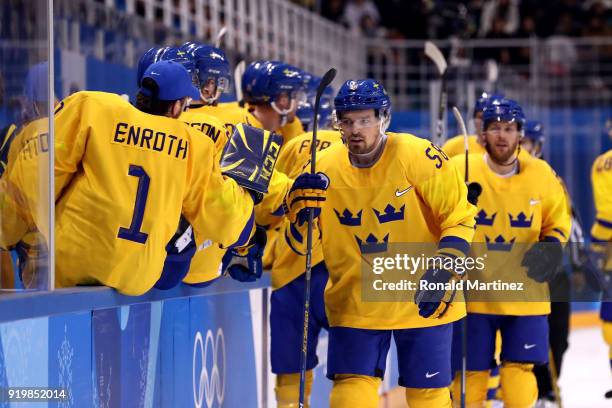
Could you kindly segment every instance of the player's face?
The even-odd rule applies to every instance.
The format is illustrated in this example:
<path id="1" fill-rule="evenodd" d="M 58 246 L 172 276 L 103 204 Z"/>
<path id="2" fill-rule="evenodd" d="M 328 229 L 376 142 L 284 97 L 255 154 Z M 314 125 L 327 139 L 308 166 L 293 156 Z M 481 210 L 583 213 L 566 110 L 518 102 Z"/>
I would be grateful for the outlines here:
<path id="1" fill-rule="evenodd" d="M 516 151 L 520 139 L 520 135 L 517 126 L 516 122 L 491 122 L 484 133 L 487 150 L 494 160 L 500 163 L 507 163 Z"/>
<path id="2" fill-rule="evenodd" d="M 528 138 L 523 138 L 520 143 L 521 144 L 521 148 L 525 150 L 530 154 L 533 156 L 536 156 L 537 152 L 536 146 L 532 139 Z"/>
<path id="3" fill-rule="evenodd" d="M 363 110 L 358 111 L 344 112 L 338 122 L 341 131 L 346 144 L 350 152 L 356 154 L 365 154 L 371 152 L 377 144 L 380 133 L 380 120 L 377 118 L 373 109 Z"/>
<path id="4" fill-rule="evenodd" d="M 214 78 L 208 78 L 206 82 L 201 88 L 201 92 L 203 97 L 207 99 L 209 99 L 215 97 L 217 92 L 217 87 L 216 82 Z"/>

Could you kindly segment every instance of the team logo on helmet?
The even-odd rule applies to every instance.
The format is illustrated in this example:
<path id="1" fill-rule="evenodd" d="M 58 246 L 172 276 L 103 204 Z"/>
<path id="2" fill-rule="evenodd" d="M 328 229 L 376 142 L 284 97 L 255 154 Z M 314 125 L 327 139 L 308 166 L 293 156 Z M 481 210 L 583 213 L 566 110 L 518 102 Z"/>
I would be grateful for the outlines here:
<path id="1" fill-rule="evenodd" d="M 300 74 L 299 73 L 298 71 L 291 70 L 287 68 L 283 70 L 283 74 L 288 77 L 291 78 L 296 77 Z"/>
<path id="2" fill-rule="evenodd" d="M 221 55 L 215 52 L 211 52 L 210 55 L 211 58 L 214 59 L 221 59 L 222 61 L 223 57 Z"/>
<path id="3" fill-rule="evenodd" d="M 352 91 L 353 91 L 357 90 L 358 86 L 357 82 L 355 81 L 350 81 L 348 85 L 349 89 Z"/>

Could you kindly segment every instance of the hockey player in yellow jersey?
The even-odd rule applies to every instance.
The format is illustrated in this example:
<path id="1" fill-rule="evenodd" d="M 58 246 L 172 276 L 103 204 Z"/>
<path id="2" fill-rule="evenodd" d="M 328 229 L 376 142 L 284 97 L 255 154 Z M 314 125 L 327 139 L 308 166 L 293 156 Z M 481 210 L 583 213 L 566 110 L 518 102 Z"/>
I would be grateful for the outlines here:
<path id="1" fill-rule="evenodd" d="M 253 202 L 256 195 L 220 173 L 219 164 L 214 159 L 214 146 L 209 138 L 176 119 L 189 104 L 189 99 L 199 96 L 188 73 L 179 63 L 162 61 L 149 66 L 144 74 L 135 109 L 117 95 L 94 92 L 79 92 L 66 99 L 56 110 L 56 147 L 55 152 L 57 265 L 57 286 L 103 283 L 129 295 L 143 294 L 159 280 L 166 254 L 165 247 L 174 233 L 181 214 L 192 224 L 197 244 L 209 238 L 227 247 L 246 245 L 253 232 Z M 211 204 L 207 196 L 213 196 L 222 201 Z"/>
<path id="2" fill-rule="evenodd" d="M 242 109 L 242 118 L 232 124 L 233 128 L 239 123 L 246 123 L 251 126 L 270 131 L 278 130 L 285 120 L 286 115 L 295 115 L 297 94 L 301 91 L 303 82 L 300 72 L 290 65 L 278 62 L 271 62 L 264 65 L 257 65 L 256 70 L 251 67 L 247 71 L 253 73 L 246 76 L 250 79 L 248 88 L 244 89 L 245 100 L 257 109 L 252 112 Z M 188 275 L 184 278 L 184 282 L 190 284 L 207 285 L 224 273 L 229 273 L 233 278 L 243 281 L 249 281 L 261 275 L 263 270 L 249 271 L 228 270 L 224 263 L 229 262 L 230 256 L 216 242 L 208 242 L 199 247 L 192 260 Z M 270 214 L 278 211 L 291 184 L 291 180 L 279 171 L 275 171 L 270 184 L 270 192 L 255 209 L 255 222 L 260 225 L 265 225 Z M 223 263 L 223 255 L 227 255 Z M 257 264 L 262 262 L 258 259 Z"/>
<path id="3" fill-rule="evenodd" d="M 304 310 L 305 259 L 291 250 L 284 237 L 279 231 L 283 231 L 289 222 L 286 217 L 280 217 L 280 222 L 271 219 L 269 229 L 273 230 L 275 234 L 269 234 L 266 250 L 270 250 L 272 285 L 270 321 L 271 335 L 270 355 L 272 372 L 276 375 L 276 385 L 275 390 L 277 406 L 281 408 L 295 407 L 299 398 L 300 378 L 301 347 L 303 340 L 303 331 L 302 322 Z M 309 401 L 313 380 L 313 370 L 318 364 L 317 348 L 319 333 L 328 326 L 323 297 L 328 275 L 320 245 L 316 245 L 312 258 L 312 266 L 310 300 L 310 316 L 308 324 L 308 333 L 305 396 L 305 400 Z M 322 78 L 310 75 L 306 92 L 306 99 L 299 104 L 297 113 L 306 133 L 292 139 L 284 145 L 279 156 L 276 169 L 293 179 L 301 173 L 304 166 L 310 159 L 312 136 L 312 129 L 314 113 L 313 106 L 316 90 Z M 341 134 L 335 130 L 328 130 L 331 126 L 333 89 L 328 86 L 321 99 L 318 121 L 317 142 L 317 154 L 333 145 L 341 142 Z"/>
<path id="4" fill-rule="evenodd" d="M 304 254 L 304 218 L 300 216 L 303 207 L 318 207 L 317 233 L 321 233 L 321 244 L 330 279 L 325 290 L 325 304 L 329 321 L 328 376 L 334 383 L 330 399 L 330 407 L 379 407 L 378 391 L 385 369 L 385 362 L 392 335 L 397 345 L 400 376 L 399 384 L 405 388 L 407 402 L 410 407 L 451 407 L 449 387 L 451 381 L 450 346 L 452 335 L 452 322 L 464 316 L 465 311 L 462 294 L 451 288 L 442 288 L 459 278 L 455 272 L 435 265 L 428 268 L 420 278 L 420 289 L 395 301 L 368 301 L 362 297 L 362 262 L 379 253 L 385 254 L 388 246 L 398 243 L 430 243 L 439 261 L 462 258 L 468 250 L 474 231 L 475 207 L 468 203 L 466 186 L 441 149 L 428 141 L 411 135 L 386 132 L 390 117 L 391 102 L 382 85 L 373 79 L 345 81 L 333 101 L 344 144 L 333 145 L 321 153 L 317 160 L 317 170 L 329 179 L 328 188 L 319 188 L 320 199 L 308 200 L 293 191 L 288 195 L 287 205 L 292 223 L 285 231 L 286 239 L 295 252 Z M 301 177 L 318 177 L 305 172 L 296 179 L 296 185 Z"/>
<path id="5" fill-rule="evenodd" d="M 198 129 L 214 141 L 216 154 L 220 155 L 229 137 L 229 133 L 223 124 L 218 118 L 203 110 L 206 105 L 215 103 L 221 94 L 229 89 L 229 64 L 223 51 L 211 46 L 187 43 L 180 47 L 151 48 L 145 52 L 139 61 L 137 72 L 137 83 L 140 84 L 141 78 L 147 68 L 153 63 L 163 60 L 171 60 L 182 64 L 190 74 L 199 91 L 200 97 L 191 101 L 189 109 L 183 112 L 179 119 Z"/>
<path id="6" fill-rule="evenodd" d="M 48 62 L 42 62 L 31 67 L 26 75 L 24 106 L 21 119 L 25 122 L 18 129 L 14 127 L 13 133 L 7 135 L 2 148 L 2 158 L 4 170 L 2 177 L 2 189 L 6 194 L 1 198 L 5 201 L 2 207 L 2 224 L 0 242 L 1 248 L 12 249 L 16 251 L 18 261 L 16 267 L 22 285 L 27 288 L 46 287 L 46 275 L 48 255 L 47 243 L 49 226 L 48 217 L 48 155 L 49 144 L 48 135 Z M 54 97 L 52 103 L 58 104 Z"/>
<path id="7" fill-rule="evenodd" d="M 475 134 L 468 136 L 468 148 L 470 153 L 484 153 L 485 150 L 482 141 L 482 120 L 483 110 L 487 103 L 490 101 L 503 98 L 503 94 L 491 94 L 483 92 L 477 100 L 474 107 L 473 118 L 474 120 Z M 442 146 L 444 151 L 450 158 L 465 153 L 465 144 L 463 135 L 458 135 L 451 138 Z"/>
<path id="8" fill-rule="evenodd" d="M 512 298 L 502 298 L 501 292 L 485 291 L 478 297 L 469 291 L 467 325 L 467 366 L 466 403 L 468 407 L 483 407 L 486 399 L 489 371 L 492 367 L 496 331 L 501 330 L 502 342 L 501 359 L 502 365 L 500 370 L 502 393 L 505 406 L 521 408 L 534 406 L 537 398 L 537 385 L 532 365 L 548 361 L 548 327 L 547 316 L 550 312 L 547 282 L 553 280 L 561 261 L 562 243 L 567 241 L 570 231 L 570 219 L 563 189 L 554 172 L 545 162 L 520 151 L 519 143 L 524 125 L 524 116 L 519 105 L 511 100 L 501 99 L 487 105 L 483 114 L 483 131 L 486 153 L 469 155 L 469 182 L 477 182 L 483 187 L 478 202 L 477 226 L 472 247 L 473 256 L 487 258 L 485 269 L 468 271 L 469 281 L 492 282 L 499 279 L 511 282 L 520 282 L 528 288 Z M 453 344 L 453 366 L 457 372 L 460 366 L 461 333 L 455 333 Z M 460 171 L 464 171 L 464 158 L 455 157 L 452 161 Z M 456 386 L 453 391 L 457 407 L 459 402 L 459 390 Z"/>
<path id="9" fill-rule="evenodd" d="M 605 279 L 604 298 L 603 296 L 600 312 L 600 317 L 603 323 L 602 325 L 603 337 L 609 348 L 610 365 L 612 368 L 612 149 L 597 157 L 593 164 L 591 172 L 591 180 L 596 213 L 596 218 L 591 230 L 591 244 L 592 258 L 597 268 L 603 272 Z M 607 121 L 608 135 L 612 141 L 612 122 Z M 612 389 L 605 394 L 606 398 L 612 398 Z"/>

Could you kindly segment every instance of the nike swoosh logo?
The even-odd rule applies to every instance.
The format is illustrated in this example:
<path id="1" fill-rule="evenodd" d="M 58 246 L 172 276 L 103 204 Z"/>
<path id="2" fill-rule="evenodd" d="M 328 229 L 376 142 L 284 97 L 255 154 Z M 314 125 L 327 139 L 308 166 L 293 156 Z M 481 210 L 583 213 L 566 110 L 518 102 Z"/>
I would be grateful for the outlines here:
<path id="1" fill-rule="evenodd" d="M 413 187 L 414 186 L 410 186 L 404 190 L 401 190 L 401 192 L 398 188 L 395 192 L 396 197 L 399 197 L 410 191 Z"/>
<path id="2" fill-rule="evenodd" d="M 437 372 L 430 374 L 428 371 L 425 376 L 427 377 L 425 378 L 431 378 L 439 374 L 441 372 Z"/>
<path id="3" fill-rule="evenodd" d="M 524 344 L 524 349 L 528 350 L 532 348 L 536 347 L 536 344 Z"/>
<path id="4" fill-rule="evenodd" d="M 529 202 L 530 205 L 532 206 L 537 204 L 541 201 L 539 200 L 531 199 Z"/>

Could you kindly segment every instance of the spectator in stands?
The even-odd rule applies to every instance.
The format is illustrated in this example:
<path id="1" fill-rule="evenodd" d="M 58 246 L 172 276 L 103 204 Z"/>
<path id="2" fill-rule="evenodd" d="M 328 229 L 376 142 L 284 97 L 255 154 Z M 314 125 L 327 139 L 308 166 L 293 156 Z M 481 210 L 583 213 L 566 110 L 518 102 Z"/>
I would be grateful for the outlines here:
<path id="1" fill-rule="evenodd" d="M 388 38 L 425 39 L 428 25 L 428 10 L 423 0 L 416 1 L 394 0 L 378 0 L 377 5 L 381 18 L 380 24 L 388 29 Z"/>
<path id="2" fill-rule="evenodd" d="M 353 0 L 345 6 L 342 21 L 349 29 L 356 34 L 362 34 L 361 29 L 361 23 L 364 16 L 370 16 L 377 27 L 381 19 L 376 6 L 372 0 Z"/>
<path id="3" fill-rule="evenodd" d="M 481 49 L 478 54 L 481 59 L 493 59 L 503 64 L 509 64 L 511 61 L 511 57 L 509 49 L 505 47 L 487 47 Z M 497 16 L 493 21 L 491 30 L 487 34 L 485 38 L 490 39 L 504 39 L 511 38 L 509 34 L 505 32 L 506 20 L 501 16 Z"/>
<path id="4" fill-rule="evenodd" d="M 576 46 L 570 37 L 573 31 L 573 26 L 572 15 L 565 13 L 560 16 L 554 35 L 546 40 L 546 44 L 548 51 L 546 56 L 547 62 L 544 66 L 548 68 L 550 74 L 558 76 L 562 76 L 569 75 L 578 58 Z"/>
<path id="5" fill-rule="evenodd" d="M 520 18 L 519 11 L 519 0 L 488 0 L 483 6 L 481 16 L 479 34 L 480 37 L 487 37 L 490 32 L 496 29 L 495 24 L 496 22 L 503 21 L 503 26 L 501 31 L 507 35 L 511 35 L 515 33 L 519 27 L 519 22 Z M 497 34 L 495 38 L 499 38 L 499 34 Z M 497 31 L 499 31 L 499 27 L 497 27 Z"/>
<path id="6" fill-rule="evenodd" d="M 361 19 L 360 24 L 360 30 L 361 34 L 365 37 L 370 38 L 384 37 L 386 30 L 378 25 L 378 24 L 370 14 L 364 14 Z"/>
<path id="7" fill-rule="evenodd" d="M 332 21 L 333 22 L 340 23 L 342 19 L 344 13 L 344 9 L 345 5 L 343 0 L 331 0 L 329 1 L 324 1 L 322 7 L 321 12 L 322 16 Z"/>

